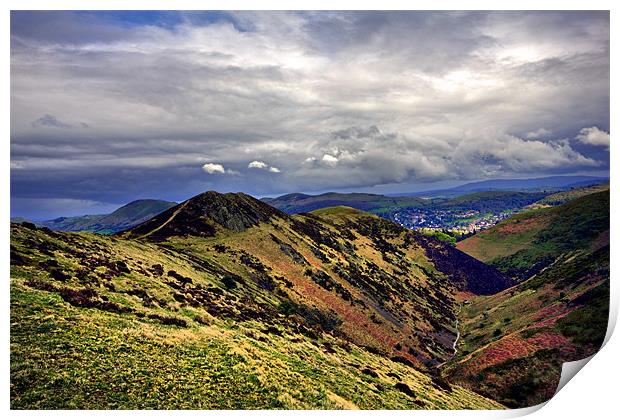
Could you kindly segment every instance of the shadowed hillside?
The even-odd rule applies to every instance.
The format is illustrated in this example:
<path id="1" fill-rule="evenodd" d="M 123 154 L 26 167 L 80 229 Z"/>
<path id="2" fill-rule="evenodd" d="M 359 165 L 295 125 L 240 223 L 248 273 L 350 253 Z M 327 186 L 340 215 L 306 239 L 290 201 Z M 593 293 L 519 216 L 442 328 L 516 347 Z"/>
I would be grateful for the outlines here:
<path id="1" fill-rule="evenodd" d="M 387 196 L 374 194 L 354 193 L 347 194 L 337 193 L 328 193 L 317 195 L 309 195 L 297 193 L 289 194 L 276 198 L 266 198 L 262 200 L 270 205 L 290 214 L 307 212 L 337 206 L 348 206 L 375 214 L 381 215 L 390 219 L 395 212 L 413 208 L 456 211 L 475 210 L 483 213 L 522 208 L 539 200 L 548 194 L 543 192 L 486 191 L 484 192 L 475 192 L 452 198 L 443 198 L 425 199 L 414 197 L 407 197 Z"/>
<path id="2" fill-rule="evenodd" d="M 173 236 L 216 236 L 218 227 L 239 232 L 256 225 L 260 222 L 265 222 L 276 216 L 285 217 L 283 213 L 274 208 L 259 201 L 248 195 L 241 193 L 236 194 L 232 193 L 222 194 L 212 191 L 204 193 L 173 207 L 142 224 L 133 228 L 124 235 L 128 237 L 147 237 L 151 239 L 161 240 Z"/>
<path id="3" fill-rule="evenodd" d="M 433 200 L 438 208 L 448 208 L 456 210 L 476 210 L 482 213 L 501 211 L 507 209 L 517 209 L 522 208 L 545 197 L 548 194 L 544 192 L 524 192 L 502 191 L 487 191 L 472 193 L 445 200 L 439 199 Z"/>

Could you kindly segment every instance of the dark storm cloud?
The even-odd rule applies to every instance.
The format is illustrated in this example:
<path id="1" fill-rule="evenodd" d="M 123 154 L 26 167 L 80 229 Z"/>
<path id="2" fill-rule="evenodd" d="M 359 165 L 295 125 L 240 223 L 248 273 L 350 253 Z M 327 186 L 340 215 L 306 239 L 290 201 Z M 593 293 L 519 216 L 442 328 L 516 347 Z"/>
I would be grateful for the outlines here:
<path id="1" fill-rule="evenodd" d="M 61 128 L 71 128 L 71 126 L 62 122 L 52 115 L 47 114 L 32 122 L 32 127 L 38 127 L 45 126 Z"/>
<path id="2" fill-rule="evenodd" d="M 390 188 L 399 191 L 427 182 L 609 170 L 609 14 L 605 12 L 211 12 L 14 12 L 11 16 L 11 189 L 17 211 L 26 216 L 33 206 L 56 212 L 63 204 L 85 209 L 102 208 L 141 197 L 156 197 L 179 200 L 208 189 L 243 191 L 255 194 L 271 194 L 302 190 Z"/>

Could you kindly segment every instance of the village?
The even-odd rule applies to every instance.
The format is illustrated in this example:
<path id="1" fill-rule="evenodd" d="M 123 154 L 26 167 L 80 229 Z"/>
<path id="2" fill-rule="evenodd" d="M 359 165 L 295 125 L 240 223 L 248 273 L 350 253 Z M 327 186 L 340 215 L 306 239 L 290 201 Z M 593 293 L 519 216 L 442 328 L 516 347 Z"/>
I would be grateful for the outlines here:
<path id="1" fill-rule="evenodd" d="M 409 208 L 393 213 L 391 219 L 405 228 L 417 230 L 421 229 L 428 230 L 448 230 L 458 234 L 469 234 L 487 229 L 516 213 L 516 210 L 508 210 L 497 213 L 482 213 L 477 210 L 468 210 L 464 211 L 460 210 L 439 209 Z"/>

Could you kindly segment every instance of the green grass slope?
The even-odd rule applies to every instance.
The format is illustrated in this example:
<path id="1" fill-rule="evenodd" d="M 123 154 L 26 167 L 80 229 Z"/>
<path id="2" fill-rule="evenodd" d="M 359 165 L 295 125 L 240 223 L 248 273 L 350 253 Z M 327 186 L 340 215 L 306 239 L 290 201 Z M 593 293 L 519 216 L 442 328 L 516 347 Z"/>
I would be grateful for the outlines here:
<path id="1" fill-rule="evenodd" d="M 163 324 L 154 320 L 92 308 L 83 308 L 66 302 L 59 294 L 36 290 L 16 278 L 11 285 L 11 409 L 371 409 L 416 409 L 503 408 L 499 404 L 458 386 L 447 391 L 437 385 L 432 378 L 402 364 L 391 361 L 328 335 L 313 340 L 300 333 L 270 331 L 264 323 L 253 321 L 238 323 L 218 319 L 209 325 L 193 321 L 184 327 Z"/>
<path id="2" fill-rule="evenodd" d="M 609 182 L 578 188 L 572 188 L 568 190 L 559 192 L 549 195 L 535 203 L 533 206 L 540 207 L 560 205 L 572 200 L 591 194 L 604 191 L 610 188 Z"/>
<path id="3" fill-rule="evenodd" d="M 609 307 L 609 246 L 594 253 L 574 255 L 555 263 L 544 272 L 515 287 L 489 298 L 474 298 L 470 303 L 465 305 L 461 315 L 462 335 L 458 347 L 458 357 L 449 363 L 446 376 L 457 383 L 471 388 L 510 407 L 519 407 L 541 403 L 552 397 L 557 387 L 563 362 L 577 360 L 590 356 L 600 348 L 606 332 Z"/>

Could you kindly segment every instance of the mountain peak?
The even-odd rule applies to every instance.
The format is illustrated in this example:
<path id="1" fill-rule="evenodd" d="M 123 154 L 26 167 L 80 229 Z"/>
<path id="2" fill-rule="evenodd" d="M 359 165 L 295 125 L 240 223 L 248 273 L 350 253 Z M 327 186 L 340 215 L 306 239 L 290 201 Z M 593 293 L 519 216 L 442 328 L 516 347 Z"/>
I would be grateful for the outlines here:
<path id="1" fill-rule="evenodd" d="M 239 232 L 257 225 L 261 222 L 267 222 L 274 217 L 287 218 L 286 214 L 253 197 L 243 193 L 221 193 L 214 191 L 208 191 L 197 195 L 145 222 L 123 233 L 131 237 L 147 237 L 157 240 L 161 240 L 173 236 L 215 236 L 218 230 L 223 229 Z"/>

